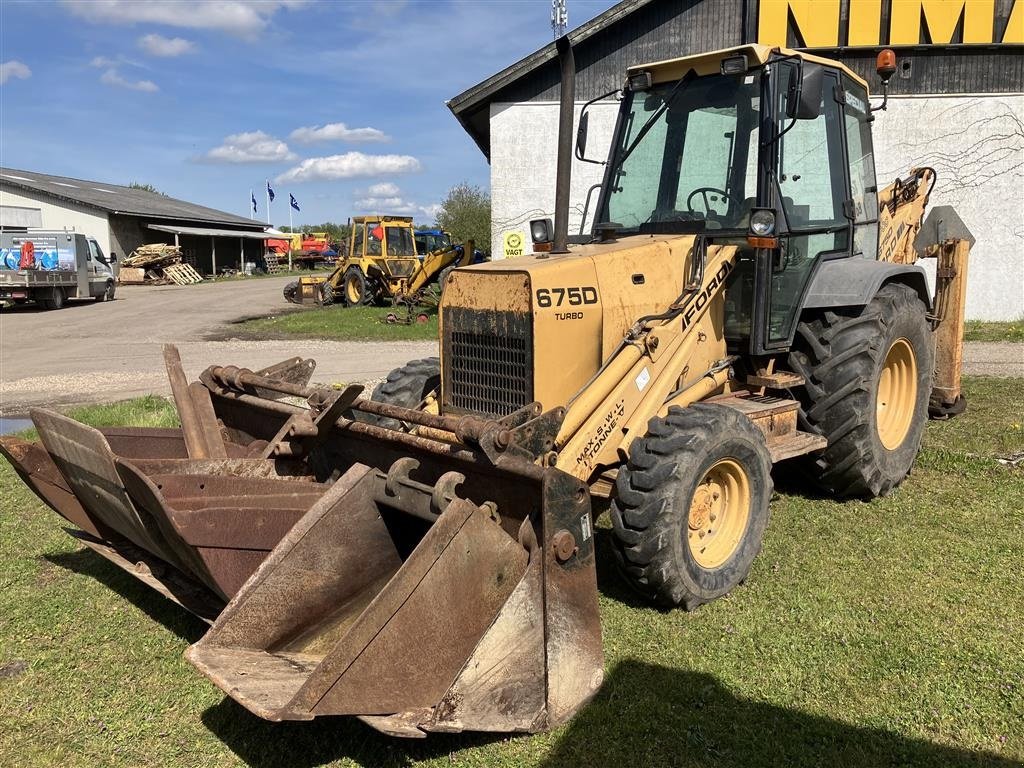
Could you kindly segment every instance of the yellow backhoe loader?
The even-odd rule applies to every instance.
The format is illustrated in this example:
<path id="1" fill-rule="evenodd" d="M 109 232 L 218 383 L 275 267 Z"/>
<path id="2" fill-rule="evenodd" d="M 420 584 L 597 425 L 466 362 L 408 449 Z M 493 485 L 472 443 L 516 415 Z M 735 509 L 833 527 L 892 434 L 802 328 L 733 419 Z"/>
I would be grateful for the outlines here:
<path id="1" fill-rule="evenodd" d="M 416 304 L 427 286 L 439 281 L 446 270 L 472 263 L 473 247 L 453 246 L 417 255 L 412 217 L 374 215 L 353 217 L 350 222 L 351 232 L 347 257 L 340 258 L 330 275 L 308 275 L 286 285 L 283 291 L 285 299 L 292 303 L 329 305 L 338 302 L 347 307 L 380 304 Z"/>
<path id="2" fill-rule="evenodd" d="M 451 274 L 440 303 L 440 357 L 415 361 L 389 375 L 368 399 L 357 385 L 340 390 L 310 385 L 313 361 L 294 359 L 261 371 L 214 365 L 189 384 L 173 347 L 165 355 L 181 429 L 96 430 L 44 409 L 31 412 L 42 444 L 4 438 L 0 445 L 26 483 L 76 527 L 81 542 L 213 624 L 186 656 L 225 693 L 262 718 L 278 721 L 350 714 L 389 734 L 418 737 L 431 730 L 539 731 L 565 722 L 597 692 L 603 675 L 591 497 L 609 498 L 613 549 L 625 580 L 653 603 L 692 609 L 736 589 L 747 576 L 768 524 L 774 462 L 801 461 L 811 480 L 836 496 L 868 498 L 887 493 L 905 478 L 919 449 L 930 403 L 945 416 L 960 410 L 958 340 L 942 330 L 961 323 L 966 247 L 960 240 L 922 241 L 922 217 L 935 172 L 923 168 L 877 192 L 867 85 L 841 64 L 795 51 L 751 45 L 629 69 L 591 236 L 570 244 L 567 223 L 574 101 L 572 49 L 561 39 L 562 90 L 555 222 L 532 222 L 535 255 L 461 268 Z M 940 257 L 939 296 L 932 299 L 917 257 Z M 362 259 L 369 225 L 389 226 L 383 216 L 356 222 Z M 577 134 L 577 156 L 586 158 L 586 115 Z M 887 51 L 878 67 L 885 80 L 896 68 Z M 937 372 L 944 386 L 932 384 L 935 359 L 954 361 Z M 367 295 L 361 287 L 345 299 L 355 305 Z"/>

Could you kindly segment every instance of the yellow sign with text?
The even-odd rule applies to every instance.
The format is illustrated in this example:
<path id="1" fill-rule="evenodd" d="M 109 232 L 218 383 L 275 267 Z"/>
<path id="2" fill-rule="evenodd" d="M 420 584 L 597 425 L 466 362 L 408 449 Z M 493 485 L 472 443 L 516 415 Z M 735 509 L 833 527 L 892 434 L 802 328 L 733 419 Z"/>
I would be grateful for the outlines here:
<path id="1" fill-rule="evenodd" d="M 996 0 L 891 0 L 887 45 L 946 45 L 952 43 L 993 45 L 1024 43 L 1024 0 L 1014 0 L 1007 19 L 996 19 Z M 840 14 L 841 0 L 760 0 L 758 20 L 758 43 L 785 46 L 791 29 L 804 48 L 875 47 L 884 44 L 882 0 L 849 0 L 849 19 L 843 20 Z M 1004 20 L 1006 25 L 1001 34 L 996 33 Z M 953 41 L 959 27 L 961 31 L 960 39 Z M 847 39 L 841 43 L 841 33 L 845 30 Z"/>
<path id="2" fill-rule="evenodd" d="M 514 258 L 524 255 L 524 239 L 522 233 L 518 231 L 510 231 L 503 234 L 503 252 L 505 258 Z"/>

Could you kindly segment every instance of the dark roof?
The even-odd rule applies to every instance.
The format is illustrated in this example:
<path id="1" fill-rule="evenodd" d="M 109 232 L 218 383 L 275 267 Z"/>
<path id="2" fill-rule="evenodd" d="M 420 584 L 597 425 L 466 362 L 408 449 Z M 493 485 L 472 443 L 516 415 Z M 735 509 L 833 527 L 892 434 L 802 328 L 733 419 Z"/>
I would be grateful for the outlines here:
<path id="1" fill-rule="evenodd" d="M 19 189 L 43 194 L 111 213 L 149 218 L 235 225 L 263 229 L 265 225 L 251 219 L 144 190 L 101 182 L 84 180 L 0 167 L 0 183 Z"/>
<path id="2" fill-rule="evenodd" d="M 485 111 L 498 92 L 557 58 L 556 43 L 552 42 L 503 70 L 449 100 L 446 104 L 463 127 L 475 141 L 485 156 L 490 157 L 489 115 L 481 122 L 479 112 Z M 575 47 L 585 40 L 611 26 L 654 0 L 623 0 L 579 27 L 568 33 L 570 43 Z"/>

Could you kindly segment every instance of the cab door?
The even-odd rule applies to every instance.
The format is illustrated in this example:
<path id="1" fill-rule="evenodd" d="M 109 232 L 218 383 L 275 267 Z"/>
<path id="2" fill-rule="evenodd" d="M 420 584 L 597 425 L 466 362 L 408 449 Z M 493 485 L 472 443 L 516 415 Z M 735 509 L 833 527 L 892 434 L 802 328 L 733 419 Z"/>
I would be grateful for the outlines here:
<path id="1" fill-rule="evenodd" d="M 795 61 L 777 62 L 773 95 L 778 136 L 767 159 L 774 171 L 770 176 L 778 213 L 779 248 L 759 251 L 757 269 L 761 300 L 752 346 L 753 353 L 764 353 L 788 347 L 794 335 L 806 291 L 819 263 L 826 259 L 848 257 L 851 251 L 851 210 L 842 98 L 838 74 L 834 71 L 824 72 L 821 110 L 816 118 L 792 120 L 786 116 L 786 100 L 790 98 L 788 85 L 793 71 L 798 65 Z M 803 67 L 815 66 L 804 61 Z"/>

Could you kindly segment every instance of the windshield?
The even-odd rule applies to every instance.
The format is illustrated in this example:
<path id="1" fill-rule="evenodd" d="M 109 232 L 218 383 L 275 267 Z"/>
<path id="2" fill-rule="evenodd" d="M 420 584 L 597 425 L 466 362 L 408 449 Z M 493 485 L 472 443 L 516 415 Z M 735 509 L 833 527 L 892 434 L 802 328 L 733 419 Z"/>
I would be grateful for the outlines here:
<path id="1" fill-rule="evenodd" d="M 409 227 L 389 226 L 386 229 L 386 239 L 387 255 L 390 257 L 410 257 L 416 255 L 412 231 Z"/>
<path id="2" fill-rule="evenodd" d="M 642 128 L 670 97 L 677 83 L 667 83 L 628 94 L 623 128 L 612 162 L 612 177 L 602 220 L 622 224 L 624 231 L 667 232 L 679 230 L 679 222 L 694 222 L 708 230 L 744 230 L 757 193 L 757 143 L 760 100 L 760 71 L 736 75 L 713 75 L 701 77 L 681 86 L 662 113 L 623 161 L 619 161 L 633 145 Z"/>
<path id="3" fill-rule="evenodd" d="M 451 242 L 448 234 L 441 234 L 420 232 L 415 235 L 418 253 L 423 254 L 429 253 L 438 250 L 451 250 Z"/>

